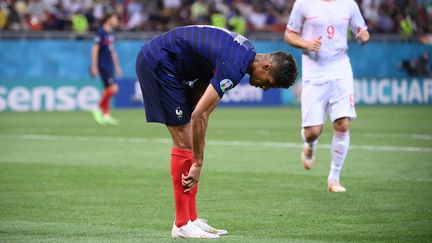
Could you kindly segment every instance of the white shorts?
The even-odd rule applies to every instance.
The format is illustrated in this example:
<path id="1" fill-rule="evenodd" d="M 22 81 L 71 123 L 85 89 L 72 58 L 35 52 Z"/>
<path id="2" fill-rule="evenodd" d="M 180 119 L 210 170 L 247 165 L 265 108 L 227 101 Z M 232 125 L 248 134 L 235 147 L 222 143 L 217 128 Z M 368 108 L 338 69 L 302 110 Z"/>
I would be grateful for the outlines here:
<path id="1" fill-rule="evenodd" d="M 302 123 L 302 127 L 316 126 L 324 124 L 328 112 L 331 120 L 333 122 L 338 119 L 344 117 L 348 117 L 352 119 L 356 118 L 356 114 L 354 100 L 354 90 L 353 79 L 351 76 L 350 78 L 334 80 L 325 82 L 313 83 L 309 81 L 304 81 L 302 84 L 301 99 Z"/>

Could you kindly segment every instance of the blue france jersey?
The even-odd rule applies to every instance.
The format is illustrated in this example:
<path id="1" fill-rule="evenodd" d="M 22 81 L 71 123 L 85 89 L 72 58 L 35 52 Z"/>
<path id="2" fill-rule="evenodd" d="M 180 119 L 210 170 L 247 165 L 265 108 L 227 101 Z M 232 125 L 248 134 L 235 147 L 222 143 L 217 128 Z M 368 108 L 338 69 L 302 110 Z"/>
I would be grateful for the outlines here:
<path id="1" fill-rule="evenodd" d="M 111 53 L 113 51 L 114 37 L 113 33 L 112 32 L 108 32 L 103 29 L 103 27 L 100 27 L 97 32 L 97 36 L 94 39 L 94 43 L 99 45 L 98 62 L 99 69 L 106 69 L 110 70 L 114 68 L 114 66 Z"/>
<path id="2" fill-rule="evenodd" d="M 148 62 L 153 64 L 153 68 L 165 68 L 165 73 L 169 76 L 174 77 L 171 82 L 180 82 L 192 84 L 198 80 L 202 82 L 210 81 L 220 97 L 238 84 L 246 73 L 256 54 L 255 49 L 250 41 L 241 35 L 224 29 L 210 26 L 188 26 L 177 28 L 154 38 L 143 47 L 143 53 Z M 168 67 L 172 64 L 172 68 Z"/>

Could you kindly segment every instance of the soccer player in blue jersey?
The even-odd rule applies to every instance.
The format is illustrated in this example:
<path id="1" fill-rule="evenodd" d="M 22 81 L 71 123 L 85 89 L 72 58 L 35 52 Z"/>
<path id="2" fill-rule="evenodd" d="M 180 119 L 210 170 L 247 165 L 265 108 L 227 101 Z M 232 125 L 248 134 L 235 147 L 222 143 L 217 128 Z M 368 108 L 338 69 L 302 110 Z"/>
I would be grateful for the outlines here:
<path id="1" fill-rule="evenodd" d="M 102 20 L 102 26 L 98 29 L 91 52 L 91 72 L 92 76 L 97 76 L 98 72 L 100 74 L 104 87 L 104 92 L 101 100 L 99 104 L 99 109 L 94 110 L 93 113 L 95 120 L 102 125 L 106 124 L 117 125 L 119 122 L 110 116 L 109 107 L 111 98 L 118 92 L 118 87 L 115 76 L 120 76 L 122 73 L 119 60 L 114 48 L 114 39 L 113 30 L 118 24 L 118 17 L 113 13 L 108 13 Z"/>
<path id="2" fill-rule="evenodd" d="M 171 153 L 171 165 L 170 169 L 174 192 L 175 206 L 175 222 L 172 229 L 172 237 L 193 238 L 216 238 L 227 233 L 227 230 L 218 230 L 208 225 L 204 220 L 199 218 L 196 209 L 196 197 L 203 160 L 205 137 L 209 116 L 218 104 L 224 94 L 235 87 L 247 72 L 250 76 L 250 85 L 266 90 L 270 88 L 289 88 L 296 79 L 298 71 L 294 58 L 289 54 L 280 51 L 267 54 L 256 53 L 255 49 L 251 42 L 242 35 L 219 28 L 208 26 L 188 26 L 177 28 L 154 38 L 143 47 L 138 54 L 136 62 L 136 70 L 143 95 L 147 122 L 154 122 L 161 123 L 166 125 L 172 137 L 173 145 Z"/>

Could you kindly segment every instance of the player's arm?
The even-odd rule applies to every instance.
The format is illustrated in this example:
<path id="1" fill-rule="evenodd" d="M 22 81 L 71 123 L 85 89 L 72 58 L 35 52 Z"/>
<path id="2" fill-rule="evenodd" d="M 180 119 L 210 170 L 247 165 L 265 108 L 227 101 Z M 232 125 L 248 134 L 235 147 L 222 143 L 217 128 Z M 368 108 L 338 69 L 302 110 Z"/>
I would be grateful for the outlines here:
<path id="1" fill-rule="evenodd" d="M 92 47 L 91 54 L 91 69 L 90 71 L 92 76 L 96 76 L 98 73 L 98 59 L 99 51 L 100 47 L 98 43 L 94 43 Z"/>
<path id="2" fill-rule="evenodd" d="M 368 31 L 367 30 L 367 29 L 358 28 L 355 36 L 356 39 L 359 43 L 364 44 L 369 41 L 370 36 Z"/>
<path id="3" fill-rule="evenodd" d="M 320 36 L 313 40 L 306 40 L 300 37 L 299 33 L 298 33 L 287 28 L 286 29 L 284 35 L 284 40 L 289 44 L 295 47 L 303 49 L 309 51 L 314 51 L 318 52 L 320 50 L 321 46 L 321 36 Z"/>
<path id="4" fill-rule="evenodd" d="M 352 1 L 351 4 L 352 4 L 351 9 L 350 27 L 356 39 L 359 43 L 364 44 L 369 41 L 370 36 L 368 30 L 367 32 L 367 27 L 364 20 L 363 16 L 361 14 L 359 7 L 356 2 Z"/>
<path id="5" fill-rule="evenodd" d="M 121 68 L 119 59 L 117 54 L 114 48 L 113 49 L 111 52 L 111 56 L 114 64 L 115 70 L 117 76 L 121 76 L 122 74 L 122 70 Z"/>
<path id="6" fill-rule="evenodd" d="M 321 47 L 321 36 L 316 36 L 316 38 L 312 40 L 307 40 L 302 38 L 299 34 L 302 30 L 305 19 L 304 12 L 305 12 L 304 7 L 304 3 L 310 0 L 303 1 L 299 0 L 294 3 L 286 29 L 284 35 L 284 40 L 289 44 L 295 47 L 300 48 L 307 51 L 314 51 L 318 52 Z"/>
<path id="7" fill-rule="evenodd" d="M 208 120 L 211 112 L 213 111 L 220 101 L 221 99 L 212 84 L 209 84 L 206 90 L 196 106 L 193 112 L 191 117 L 192 135 L 193 142 L 194 162 L 187 176 L 183 175 L 182 178 L 182 183 L 185 188 L 188 188 L 184 191 L 186 192 L 190 191 L 198 182 L 203 162 L 205 142 L 205 136 L 208 124 Z"/>

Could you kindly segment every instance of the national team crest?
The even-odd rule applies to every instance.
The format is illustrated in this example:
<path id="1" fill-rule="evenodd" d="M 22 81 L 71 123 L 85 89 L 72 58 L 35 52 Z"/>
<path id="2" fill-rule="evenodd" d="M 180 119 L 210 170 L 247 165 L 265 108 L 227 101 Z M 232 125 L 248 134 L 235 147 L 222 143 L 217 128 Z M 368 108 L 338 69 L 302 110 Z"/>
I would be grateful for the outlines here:
<path id="1" fill-rule="evenodd" d="M 223 79 L 220 83 L 220 87 L 223 93 L 225 93 L 232 89 L 234 86 L 233 82 L 229 79 Z"/>
<path id="2" fill-rule="evenodd" d="M 182 119 L 183 117 L 183 109 L 182 111 L 181 107 L 177 107 L 175 111 L 176 114 L 178 119 Z"/>

